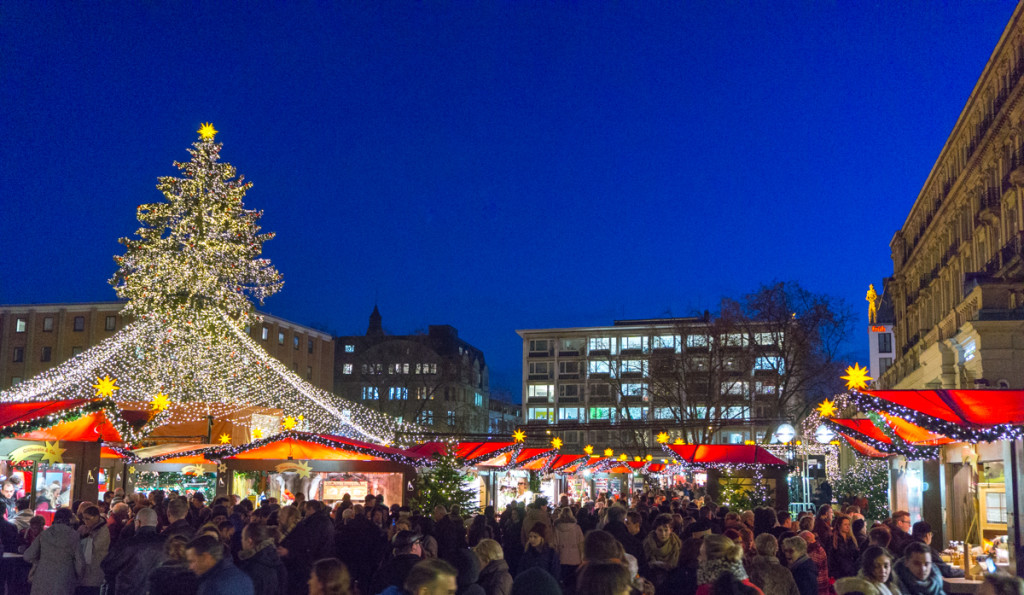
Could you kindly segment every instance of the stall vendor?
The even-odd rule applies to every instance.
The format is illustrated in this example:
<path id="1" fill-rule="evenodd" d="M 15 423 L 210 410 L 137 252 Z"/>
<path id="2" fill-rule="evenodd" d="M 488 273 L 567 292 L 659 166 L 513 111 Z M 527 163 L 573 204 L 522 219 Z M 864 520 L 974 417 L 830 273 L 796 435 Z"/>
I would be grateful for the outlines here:
<path id="1" fill-rule="evenodd" d="M 521 503 L 530 504 L 535 500 L 536 496 L 533 492 L 529 490 L 528 482 L 527 478 L 523 477 L 518 479 L 516 501 Z"/>

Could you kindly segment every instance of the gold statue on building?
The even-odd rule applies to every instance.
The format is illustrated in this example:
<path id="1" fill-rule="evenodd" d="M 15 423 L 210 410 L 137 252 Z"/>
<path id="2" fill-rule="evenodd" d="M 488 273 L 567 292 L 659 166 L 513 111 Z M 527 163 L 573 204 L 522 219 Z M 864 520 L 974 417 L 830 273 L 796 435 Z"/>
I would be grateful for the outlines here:
<path id="1" fill-rule="evenodd" d="M 869 284 L 869 289 L 866 296 L 866 299 L 869 303 L 869 308 L 868 312 L 869 316 L 869 324 L 877 324 L 877 308 L 878 296 L 872 284 Z"/>

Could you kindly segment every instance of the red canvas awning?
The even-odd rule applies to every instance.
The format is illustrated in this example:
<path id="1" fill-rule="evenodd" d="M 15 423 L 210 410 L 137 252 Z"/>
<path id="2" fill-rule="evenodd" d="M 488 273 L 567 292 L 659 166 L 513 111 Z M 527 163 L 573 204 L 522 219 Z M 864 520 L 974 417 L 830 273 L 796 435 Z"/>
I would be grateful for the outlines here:
<path id="1" fill-rule="evenodd" d="M 550 459 L 549 469 L 553 472 L 566 473 L 577 466 L 579 462 L 587 459 L 586 455 L 566 454 L 559 454 Z"/>
<path id="2" fill-rule="evenodd" d="M 827 421 L 837 425 L 842 429 L 851 430 L 871 439 L 888 445 L 892 445 L 892 440 L 869 419 L 834 418 Z"/>
<path id="3" fill-rule="evenodd" d="M 509 441 L 503 442 L 460 442 L 456 444 L 455 454 L 469 463 L 482 459 L 492 458 L 497 455 L 500 451 L 514 447 L 516 443 Z M 442 454 L 448 454 L 448 447 L 447 443 L 434 441 L 413 446 L 405 451 L 414 457 L 431 458 L 435 453 Z"/>
<path id="4" fill-rule="evenodd" d="M 846 439 L 852 448 L 862 455 L 872 458 L 885 458 L 889 455 L 852 436 L 842 432 L 838 432 L 842 437 Z"/>
<path id="5" fill-rule="evenodd" d="M 866 390 L 861 393 L 899 405 L 936 419 L 963 426 L 974 426 L 1017 425 L 1024 424 L 1024 391 L 1015 390 Z"/>
<path id="6" fill-rule="evenodd" d="M 698 465 L 702 464 L 723 465 L 736 464 L 787 465 L 788 463 L 772 454 L 762 447 L 755 445 L 731 445 L 664 445 L 667 449 L 672 451 L 682 462 Z"/>
<path id="7" fill-rule="evenodd" d="M 955 442 L 955 440 L 947 436 L 933 432 L 895 416 L 882 412 L 881 414 L 885 419 L 887 423 L 897 435 L 906 442 L 916 445 L 926 445 L 935 446 Z"/>
<path id="8" fill-rule="evenodd" d="M 94 442 L 100 440 L 120 443 L 123 439 L 113 420 L 117 420 L 117 411 L 109 401 L 84 399 L 74 400 L 0 403 L 0 437 L 13 437 L 26 440 L 58 440 L 82 442 Z"/>
<path id="9" fill-rule="evenodd" d="M 390 447 L 368 443 L 340 436 L 293 431 L 288 431 L 267 438 L 261 439 L 239 447 L 221 447 L 208 453 L 208 458 L 285 460 L 290 459 L 348 461 L 390 461 L 410 463 L 418 459 L 406 451 Z"/>

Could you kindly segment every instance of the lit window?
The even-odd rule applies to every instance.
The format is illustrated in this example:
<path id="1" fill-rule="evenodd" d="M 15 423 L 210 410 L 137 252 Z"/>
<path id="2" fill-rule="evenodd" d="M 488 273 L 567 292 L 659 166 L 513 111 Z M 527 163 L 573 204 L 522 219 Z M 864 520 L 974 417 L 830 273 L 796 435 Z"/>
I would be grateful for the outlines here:
<path id="1" fill-rule="evenodd" d="M 353 373 L 353 364 L 349 363 L 345 363 L 343 367 L 343 373 L 347 375 L 349 375 Z"/>
<path id="2" fill-rule="evenodd" d="M 607 407 L 590 407 L 588 413 L 588 417 L 590 421 L 610 421 L 612 417 L 612 410 Z"/>
<path id="3" fill-rule="evenodd" d="M 720 338 L 725 346 L 734 347 L 743 347 L 747 345 L 747 335 L 740 333 L 733 333 L 731 334 L 724 335 Z"/>
<path id="4" fill-rule="evenodd" d="M 590 374 L 609 374 L 610 370 L 610 365 L 608 361 L 593 360 L 588 362 L 589 364 L 588 370 Z"/>
<path id="5" fill-rule="evenodd" d="M 559 408 L 558 415 L 559 420 L 568 421 L 580 421 L 583 417 L 583 409 L 576 407 L 563 408 Z"/>
<path id="6" fill-rule="evenodd" d="M 78 332 L 84 331 L 84 324 L 85 326 L 84 320 L 85 320 L 83 316 L 74 317 L 73 326 L 73 331 Z"/>
<path id="7" fill-rule="evenodd" d="M 423 411 L 418 415 L 416 419 L 416 423 L 422 425 L 433 425 L 433 413 L 430 411 Z"/>
<path id="8" fill-rule="evenodd" d="M 652 349 L 675 349 L 680 346 L 679 336 L 675 335 L 663 335 L 661 336 L 654 336 L 652 339 Z"/>
<path id="9" fill-rule="evenodd" d="M 475 406 L 480 407 L 483 405 L 483 397 L 481 393 L 477 392 L 474 395 L 474 400 Z"/>
<path id="10" fill-rule="evenodd" d="M 620 338 L 620 348 L 622 351 L 629 350 L 647 350 L 648 342 L 648 338 L 645 336 L 629 336 Z"/>
<path id="11" fill-rule="evenodd" d="M 293 349 L 298 350 L 300 346 L 300 340 L 298 336 L 293 336 Z"/>
<path id="12" fill-rule="evenodd" d="M 16 333 L 22 333 L 26 332 L 27 323 L 26 319 L 22 318 L 16 318 Z"/>
<path id="13" fill-rule="evenodd" d="M 428 389 L 425 387 L 416 387 L 416 397 L 421 400 L 426 400 L 429 395 Z"/>
<path id="14" fill-rule="evenodd" d="M 378 400 L 378 391 L 377 387 L 362 387 L 362 396 L 364 400 Z"/>
<path id="15" fill-rule="evenodd" d="M 354 353 L 356 347 L 352 344 L 346 344 L 344 347 L 344 351 L 347 353 Z"/>
<path id="16" fill-rule="evenodd" d="M 535 398 L 550 399 L 554 393 L 554 385 L 546 384 L 535 384 L 528 386 L 528 398 Z"/>
<path id="17" fill-rule="evenodd" d="M 883 357 L 879 359 L 879 375 L 884 374 L 892 365 L 893 361 L 893 357 Z"/>
<path id="18" fill-rule="evenodd" d="M 278 344 L 283 346 L 285 338 L 285 334 L 283 331 L 279 331 L 278 336 Z"/>
<path id="19" fill-rule="evenodd" d="M 392 400 L 408 400 L 408 389 L 404 387 L 391 387 L 389 390 L 389 398 Z"/>
<path id="20" fill-rule="evenodd" d="M 53 317 L 45 317 L 43 321 L 43 332 L 53 332 Z"/>
<path id="21" fill-rule="evenodd" d="M 22 378 L 20 377 L 14 376 L 16 377 L 12 377 L 11 386 L 13 387 L 19 384 L 22 380 Z"/>
<path id="22" fill-rule="evenodd" d="M 777 356 L 761 356 L 763 357 L 756 357 L 754 369 L 757 370 L 764 370 L 775 371 L 780 375 L 785 374 L 784 358 Z"/>
<path id="23" fill-rule="evenodd" d="M 448 412 L 447 413 L 447 425 L 450 426 L 455 426 L 456 415 L 454 411 L 450 411 Z"/>
<path id="24" fill-rule="evenodd" d="M 654 418 L 664 420 L 679 419 L 679 410 L 675 408 L 661 407 L 654 409 Z"/>
<path id="25" fill-rule="evenodd" d="M 588 342 L 588 350 L 592 352 L 595 351 L 610 350 L 611 342 L 611 338 L 607 337 L 591 337 Z"/>
<path id="26" fill-rule="evenodd" d="M 269 334 L 269 330 L 267 327 L 263 327 L 262 330 L 262 340 L 266 341 L 267 339 L 268 341 Z"/>
<path id="27" fill-rule="evenodd" d="M 578 375 L 580 372 L 580 362 L 576 361 L 563 361 L 559 363 L 559 371 L 560 375 Z"/>
<path id="28" fill-rule="evenodd" d="M 622 386 L 622 395 L 626 397 L 645 397 L 647 394 L 647 388 L 646 384 L 638 383 L 624 383 Z"/>
<path id="29" fill-rule="evenodd" d="M 553 409 L 549 407 L 540 408 L 532 407 L 527 410 L 527 421 L 544 421 L 545 423 L 549 423 L 554 420 L 553 413 Z"/>
<path id="30" fill-rule="evenodd" d="M 727 395 L 747 395 L 748 385 L 746 382 L 738 381 L 727 381 L 721 383 L 721 393 Z"/>
<path id="31" fill-rule="evenodd" d="M 42 348 L 40 362 L 47 362 L 51 361 L 52 355 L 52 347 L 46 346 Z"/>
<path id="32" fill-rule="evenodd" d="M 105 316 L 105 331 L 112 331 L 116 330 L 116 316 Z"/>
<path id="33" fill-rule="evenodd" d="M 686 346 L 689 348 L 706 348 L 708 345 L 708 337 L 705 335 L 688 335 L 686 339 Z"/>
<path id="34" fill-rule="evenodd" d="M 774 338 L 772 333 L 754 333 L 754 342 L 758 345 L 766 346 L 774 344 Z"/>
<path id="35" fill-rule="evenodd" d="M 646 366 L 647 362 L 644 360 L 623 360 L 620 365 L 620 371 L 624 374 L 642 374 L 646 373 Z"/>
<path id="36" fill-rule="evenodd" d="M 306 377 L 307 380 L 312 380 L 312 377 L 313 371 L 311 366 L 307 366 L 307 370 Z"/>

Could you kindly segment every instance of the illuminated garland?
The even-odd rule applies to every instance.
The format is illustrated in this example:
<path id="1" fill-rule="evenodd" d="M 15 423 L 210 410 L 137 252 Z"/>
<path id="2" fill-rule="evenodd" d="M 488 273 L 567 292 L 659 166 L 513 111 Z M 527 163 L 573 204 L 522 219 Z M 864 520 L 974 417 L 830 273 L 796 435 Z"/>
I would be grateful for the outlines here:
<path id="1" fill-rule="evenodd" d="M 119 455 L 124 463 L 133 463 L 139 460 L 133 451 L 125 447 L 103 442 L 102 447 L 110 450 Z"/>
<path id="2" fill-rule="evenodd" d="M 136 455 L 133 462 L 140 464 L 154 464 L 181 457 L 202 456 L 211 462 L 204 464 L 215 464 L 219 461 L 213 459 L 208 456 L 218 448 L 210 445 L 189 450 L 167 453 L 150 457 L 140 458 Z"/>
<path id="3" fill-rule="evenodd" d="M 851 398 L 862 410 L 872 412 L 881 411 L 893 416 L 898 417 L 934 433 L 945 435 L 957 441 L 973 443 L 982 442 L 990 442 L 1000 440 L 1013 440 L 1024 437 L 1024 427 L 1007 425 L 983 426 L 966 426 L 938 419 L 901 405 L 853 390 L 850 394 Z"/>
<path id="4" fill-rule="evenodd" d="M 497 467 L 496 471 L 508 471 L 520 468 L 551 454 L 551 451 L 545 451 L 520 461 L 517 461 L 521 448 L 510 454 L 509 464 Z"/>
<path id="5" fill-rule="evenodd" d="M 522 447 L 522 443 L 513 443 L 507 446 L 490 452 L 465 459 L 467 465 L 472 466 L 485 461 L 501 456 L 505 454 L 509 454 L 514 452 L 518 454 Z"/>

